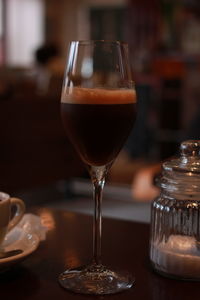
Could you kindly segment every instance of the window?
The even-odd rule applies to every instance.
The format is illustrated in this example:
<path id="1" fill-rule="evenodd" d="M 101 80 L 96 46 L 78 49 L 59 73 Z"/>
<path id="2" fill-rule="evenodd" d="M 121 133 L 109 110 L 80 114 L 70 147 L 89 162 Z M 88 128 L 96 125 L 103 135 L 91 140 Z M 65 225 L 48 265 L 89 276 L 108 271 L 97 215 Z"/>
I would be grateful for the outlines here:
<path id="1" fill-rule="evenodd" d="M 44 5 L 43 0 L 7 0 L 3 2 L 6 6 L 5 23 L 6 30 L 5 41 L 5 61 L 7 65 L 18 66 L 28 66 L 32 63 L 33 59 L 33 55 L 36 48 L 40 46 L 44 40 Z"/>
<path id="2" fill-rule="evenodd" d="M 0 0 L 0 64 L 4 63 L 3 62 L 3 2 L 4 1 Z"/>

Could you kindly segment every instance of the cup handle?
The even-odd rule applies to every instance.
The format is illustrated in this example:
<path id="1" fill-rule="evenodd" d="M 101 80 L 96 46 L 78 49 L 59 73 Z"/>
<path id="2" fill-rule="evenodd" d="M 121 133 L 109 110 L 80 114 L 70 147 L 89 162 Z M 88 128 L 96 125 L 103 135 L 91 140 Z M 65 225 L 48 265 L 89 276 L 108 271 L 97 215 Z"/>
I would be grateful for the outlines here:
<path id="1" fill-rule="evenodd" d="M 9 231 L 13 228 L 19 223 L 23 216 L 25 212 L 25 205 L 23 201 L 21 199 L 17 198 L 10 198 L 11 206 L 12 209 L 12 206 L 16 206 L 16 211 L 14 216 L 10 221 L 8 227 L 8 231 Z"/>

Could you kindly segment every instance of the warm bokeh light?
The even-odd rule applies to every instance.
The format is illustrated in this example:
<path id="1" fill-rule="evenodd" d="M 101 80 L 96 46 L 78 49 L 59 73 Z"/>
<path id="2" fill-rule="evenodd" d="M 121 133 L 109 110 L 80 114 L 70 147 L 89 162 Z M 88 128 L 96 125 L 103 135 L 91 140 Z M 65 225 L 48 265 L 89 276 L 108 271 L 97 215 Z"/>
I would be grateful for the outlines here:
<path id="1" fill-rule="evenodd" d="M 40 215 L 42 225 L 46 227 L 48 230 L 49 231 L 54 229 L 55 227 L 55 220 L 53 215 L 51 211 L 52 210 L 46 209 L 42 209 L 40 210 L 39 211 L 39 217 Z"/>
<path id="2" fill-rule="evenodd" d="M 75 248 L 71 248 L 67 247 L 65 251 L 64 258 L 65 264 L 71 268 L 72 267 L 73 267 L 77 266 L 81 264 L 80 258 L 79 258 L 77 249 Z"/>

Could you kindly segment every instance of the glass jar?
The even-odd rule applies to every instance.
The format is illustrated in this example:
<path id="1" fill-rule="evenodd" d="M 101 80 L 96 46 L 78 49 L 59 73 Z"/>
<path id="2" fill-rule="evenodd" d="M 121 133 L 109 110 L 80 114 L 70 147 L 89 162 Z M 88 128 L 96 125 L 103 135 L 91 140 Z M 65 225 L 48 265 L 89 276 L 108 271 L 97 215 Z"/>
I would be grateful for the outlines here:
<path id="1" fill-rule="evenodd" d="M 180 148 L 181 152 L 180 158 L 171 160 L 164 163 L 162 167 L 162 174 L 157 183 L 161 190 L 160 195 L 152 202 L 151 217 L 150 255 L 151 262 L 154 269 L 161 274 L 170 277 L 188 280 L 200 280 L 200 140 L 190 140 L 182 143 Z"/>

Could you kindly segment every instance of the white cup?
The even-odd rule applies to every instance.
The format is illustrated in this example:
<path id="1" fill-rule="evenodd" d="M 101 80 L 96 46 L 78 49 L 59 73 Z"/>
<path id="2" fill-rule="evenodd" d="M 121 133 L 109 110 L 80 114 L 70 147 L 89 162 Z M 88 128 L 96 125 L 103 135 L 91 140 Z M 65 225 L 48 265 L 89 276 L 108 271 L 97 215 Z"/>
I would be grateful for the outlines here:
<path id="1" fill-rule="evenodd" d="M 17 225 L 22 218 L 25 212 L 25 206 L 24 202 L 20 199 L 11 197 L 7 194 L 3 192 L 0 192 L 0 251 L 2 248 L 2 244 L 7 233 L 13 228 Z M 15 208 L 14 214 L 11 218 L 12 207 L 14 206 Z"/>

